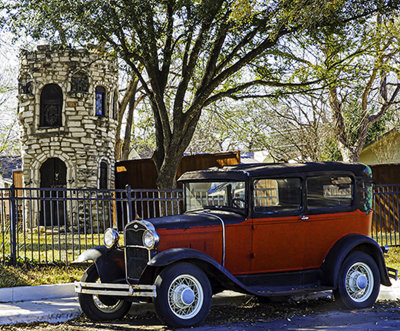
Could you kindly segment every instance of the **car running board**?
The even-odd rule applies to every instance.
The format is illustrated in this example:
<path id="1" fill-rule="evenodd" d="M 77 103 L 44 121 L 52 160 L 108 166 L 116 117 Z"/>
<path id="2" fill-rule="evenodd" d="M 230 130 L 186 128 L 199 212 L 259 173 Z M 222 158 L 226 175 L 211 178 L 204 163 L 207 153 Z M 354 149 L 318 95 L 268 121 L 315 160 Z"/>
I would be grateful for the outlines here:
<path id="1" fill-rule="evenodd" d="M 291 295 L 302 294 L 312 292 L 316 292 L 328 290 L 333 290 L 333 287 L 328 286 L 314 285 L 309 286 L 293 287 L 273 287 L 251 286 L 246 287 L 249 292 L 255 295 L 268 297 L 273 296 L 287 296 Z"/>

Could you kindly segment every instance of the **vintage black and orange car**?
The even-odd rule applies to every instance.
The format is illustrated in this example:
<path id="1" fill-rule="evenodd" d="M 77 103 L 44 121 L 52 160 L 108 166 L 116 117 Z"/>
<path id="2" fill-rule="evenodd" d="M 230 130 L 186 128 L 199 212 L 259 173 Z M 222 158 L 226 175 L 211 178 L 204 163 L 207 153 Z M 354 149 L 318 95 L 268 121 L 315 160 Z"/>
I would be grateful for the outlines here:
<path id="1" fill-rule="evenodd" d="M 124 229 L 124 243 L 118 243 L 119 235 L 115 229 L 107 229 L 105 233 L 105 245 L 88 250 L 79 257 L 77 262 L 94 261 L 76 285 L 81 308 L 88 317 L 94 320 L 120 319 L 129 311 L 132 301 L 153 299 L 157 314 L 161 320 L 171 327 L 188 327 L 202 322 L 208 314 L 213 294 L 228 289 L 264 297 L 288 295 L 310 291 L 333 290 L 335 299 L 348 308 L 361 308 L 373 306 L 381 285 L 390 286 L 389 274 L 384 261 L 383 249 L 369 236 L 372 217 L 372 180 L 370 168 L 364 165 L 328 162 L 295 164 L 258 164 L 229 166 L 185 173 L 179 180 L 183 183 L 186 213 L 180 215 L 132 221 Z"/>

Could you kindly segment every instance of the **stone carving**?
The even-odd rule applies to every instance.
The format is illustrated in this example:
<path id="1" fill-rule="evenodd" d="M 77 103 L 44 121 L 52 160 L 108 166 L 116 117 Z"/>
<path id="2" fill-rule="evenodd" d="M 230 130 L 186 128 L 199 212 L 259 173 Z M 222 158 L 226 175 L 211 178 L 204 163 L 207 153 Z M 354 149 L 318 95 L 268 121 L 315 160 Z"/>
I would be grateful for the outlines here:
<path id="1" fill-rule="evenodd" d="M 30 81 L 29 81 L 24 84 L 24 83 L 19 82 L 19 93 L 22 94 L 32 95 L 33 93 L 33 83 Z"/>
<path id="2" fill-rule="evenodd" d="M 71 79 L 71 93 L 88 93 L 89 91 L 89 81 L 87 75 L 81 75 L 77 76 L 73 76 Z"/>

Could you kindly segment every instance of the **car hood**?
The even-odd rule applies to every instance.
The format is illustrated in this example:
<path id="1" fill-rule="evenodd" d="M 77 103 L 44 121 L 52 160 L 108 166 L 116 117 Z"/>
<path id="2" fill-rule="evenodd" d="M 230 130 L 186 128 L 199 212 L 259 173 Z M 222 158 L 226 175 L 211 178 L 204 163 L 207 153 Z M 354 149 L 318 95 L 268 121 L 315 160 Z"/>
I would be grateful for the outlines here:
<path id="1" fill-rule="evenodd" d="M 146 220 L 153 224 L 156 229 L 185 229 L 193 227 L 204 226 L 221 225 L 221 219 L 224 221 L 225 225 L 230 224 L 238 223 L 244 221 L 246 217 L 237 213 L 226 211 L 206 210 L 208 211 L 203 211 L 187 212 L 183 214 L 178 215 L 161 217 L 157 218 L 153 218 Z"/>

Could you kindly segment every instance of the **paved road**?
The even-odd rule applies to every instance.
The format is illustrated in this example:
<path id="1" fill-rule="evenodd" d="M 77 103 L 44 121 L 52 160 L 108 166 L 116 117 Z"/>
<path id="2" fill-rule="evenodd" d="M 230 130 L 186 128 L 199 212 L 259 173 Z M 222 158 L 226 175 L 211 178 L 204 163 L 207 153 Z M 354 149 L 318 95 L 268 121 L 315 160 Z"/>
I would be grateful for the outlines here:
<path id="1" fill-rule="evenodd" d="M 400 330 L 400 302 L 390 301 L 379 301 L 373 308 L 353 311 L 340 310 L 331 299 L 323 298 L 295 302 L 271 303 L 260 303 L 253 299 L 242 303 L 237 306 L 225 303 L 214 305 L 207 320 L 202 326 L 191 328 L 186 330 L 206 331 L 225 330 L 328 330 Z M 159 322 L 149 304 L 148 308 L 138 312 L 131 311 L 130 315 L 123 320 L 106 323 L 94 323 L 83 317 L 61 324 L 43 324 L 24 326 L 18 326 L 18 330 L 26 329 L 35 330 L 72 330 L 77 331 L 114 330 L 162 330 L 167 329 Z"/>
<path id="2" fill-rule="evenodd" d="M 217 330 L 318 330 L 380 330 L 384 329 L 393 330 L 400 330 L 400 281 L 397 281 L 392 288 L 382 287 L 379 301 L 370 309 L 347 311 L 339 309 L 333 301 L 330 292 L 326 292 L 311 295 L 305 298 L 292 299 L 288 302 L 265 303 L 258 301 L 255 297 L 242 295 L 235 292 L 225 292 L 213 298 L 213 306 L 207 319 L 202 326 L 190 329 L 206 331 Z M 76 318 L 80 313 L 76 297 L 68 298 L 42 300 L 0 304 L 0 324 L 18 323 L 40 321 L 64 322 L 65 323 L 51 324 L 45 323 L 26 325 L 4 326 L 0 328 L 19 330 L 25 329 L 36 330 L 73 330 L 83 331 L 106 330 L 157 330 L 166 329 L 157 318 L 151 304 L 144 304 L 133 306 L 128 317 L 120 321 L 108 323 L 93 323 L 84 317 Z M 65 322 L 68 318 L 73 320 Z"/>
<path id="3" fill-rule="evenodd" d="M 262 322 L 242 323 L 233 325 L 211 326 L 204 326 L 192 329 L 201 331 L 222 330 L 226 330 L 228 326 L 230 330 L 317 330 L 400 330 L 400 308 L 390 308 L 386 311 L 362 310 L 352 312 L 336 311 L 335 310 L 322 313 L 313 314 L 308 316 L 295 317 L 286 319 L 279 319 L 269 322 Z"/>

